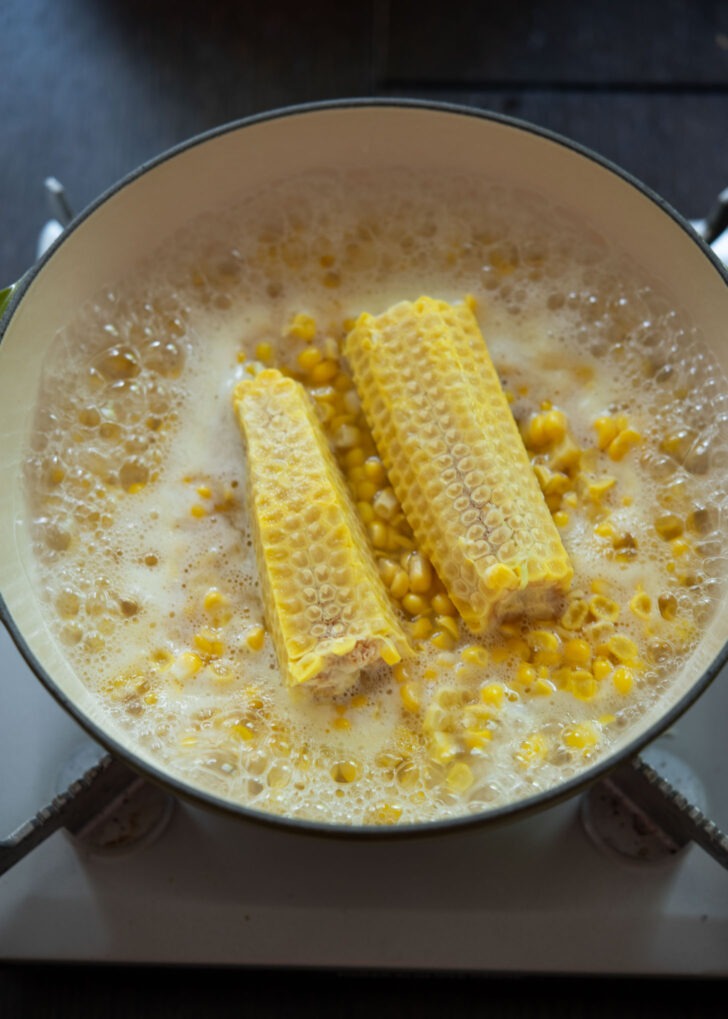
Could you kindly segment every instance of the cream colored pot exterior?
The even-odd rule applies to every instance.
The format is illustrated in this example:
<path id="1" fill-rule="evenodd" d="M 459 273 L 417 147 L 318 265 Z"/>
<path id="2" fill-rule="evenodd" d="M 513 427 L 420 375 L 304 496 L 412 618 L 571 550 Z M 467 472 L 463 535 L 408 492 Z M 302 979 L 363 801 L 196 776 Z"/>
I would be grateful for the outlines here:
<path id="1" fill-rule="evenodd" d="M 189 218 L 252 190 L 293 168 L 297 172 L 318 166 L 385 167 L 404 165 L 479 173 L 540 192 L 607 237 L 614 237 L 659 279 L 709 340 L 719 361 L 728 375 L 728 288 L 723 270 L 687 225 L 660 200 L 593 155 L 531 126 L 455 107 L 354 101 L 282 111 L 231 126 L 194 140 L 136 172 L 80 217 L 15 291 L 4 321 L 5 332 L 0 349 L 0 584 L 6 622 L 28 661 L 54 694 L 92 734 L 116 753 L 128 757 L 123 734 L 107 727 L 92 697 L 69 667 L 49 631 L 31 579 L 28 529 L 21 487 L 21 467 L 44 356 L 55 334 L 84 302 L 128 273 L 143 255 L 156 248 Z M 722 605 L 686 667 L 675 680 L 670 697 L 650 713 L 638 738 L 563 788 L 479 818 L 509 816 L 535 806 L 543 806 L 568 793 L 656 735 L 695 699 L 724 662 L 728 637 L 728 613 Z M 262 816 L 202 793 L 164 775 L 155 764 L 135 751 L 130 763 L 182 794 L 250 816 Z"/>

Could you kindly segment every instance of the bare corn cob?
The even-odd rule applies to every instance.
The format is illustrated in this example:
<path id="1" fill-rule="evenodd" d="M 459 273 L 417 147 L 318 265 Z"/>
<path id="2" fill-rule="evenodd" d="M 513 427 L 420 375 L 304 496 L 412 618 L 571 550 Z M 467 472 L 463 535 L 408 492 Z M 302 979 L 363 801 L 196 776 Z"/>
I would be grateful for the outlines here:
<path id="1" fill-rule="evenodd" d="M 431 559 L 458 610 L 473 633 L 482 633 L 493 617 L 520 612 L 546 613 L 556 595 L 568 589 L 573 570 L 553 522 L 475 318 L 472 300 L 455 306 L 423 296 L 415 302 L 401 302 L 377 317 L 363 313 L 346 339 L 345 350 L 364 409 L 392 485 L 422 551 Z"/>
<path id="2" fill-rule="evenodd" d="M 340 692 L 356 682 L 362 669 L 382 660 L 392 665 L 410 650 L 379 576 L 363 530 L 352 505 L 304 387 L 275 370 L 265 370 L 255 377 L 239 382 L 234 392 L 234 406 L 246 446 L 251 510 L 268 623 L 280 663 L 290 686 L 308 684 L 312 689 Z"/>

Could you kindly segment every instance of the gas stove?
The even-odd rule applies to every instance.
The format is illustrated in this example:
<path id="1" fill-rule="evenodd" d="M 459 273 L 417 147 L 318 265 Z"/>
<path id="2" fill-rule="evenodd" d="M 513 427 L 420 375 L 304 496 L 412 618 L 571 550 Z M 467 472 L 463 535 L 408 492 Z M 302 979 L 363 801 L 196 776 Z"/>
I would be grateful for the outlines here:
<path id="1" fill-rule="evenodd" d="M 116 838 L 105 828 L 105 837 L 72 837 L 64 828 L 54 832 L 0 876 L 0 958 L 6 960 L 344 968 L 383 971 L 728 977 L 728 871 L 694 841 L 678 852 L 645 852 L 606 836 L 597 820 L 616 811 L 608 796 L 580 795 L 529 817 L 495 826 L 475 826 L 403 841 L 352 841 L 300 834 L 241 820 L 164 797 L 154 788 L 153 817 L 141 836 Z M 46 692 L 3 629 L 0 633 L 2 707 L 0 721 L 0 838 L 29 826 L 25 823 L 104 758 L 104 752 Z M 725 725 L 728 718 L 728 666 L 689 711 L 642 755 L 719 828 L 728 831 L 728 756 L 725 751 Z M 45 229 L 40 247 L 57 235 L 69 215 L 60 186 L 52 179 L 47 186 L 56 218 Z M 706 236 L 725 229 L 728 190 L 707 219 L 693 225 Z M 728 261 L 728 231 L 714 244 L 719 256 Z"/>

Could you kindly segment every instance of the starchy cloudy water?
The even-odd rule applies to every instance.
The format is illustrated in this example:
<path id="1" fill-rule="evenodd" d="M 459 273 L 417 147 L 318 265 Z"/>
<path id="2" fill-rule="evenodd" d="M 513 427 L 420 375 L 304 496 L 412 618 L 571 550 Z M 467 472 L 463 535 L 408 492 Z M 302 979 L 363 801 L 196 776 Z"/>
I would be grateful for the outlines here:
<path id="1" fill-rule="evenodd" d="M 178 779 L 262 811 L 343 824 L 407 823 L 474 813 L 549 788 L 607 752 L 663 693 L 713 610 L 723 577 L 727 386 L 702 341 L 643 271 L 616 253 L 613 245 L 532 194 L 516 193 L 481 180 L 325 173 L 279 183 L 234 209 L 191 225 L 171 245 L 90 305 L 57 338 L 48 361 L 25 471 L 39 584 L 58 644 L 110 717 Z M 339 347 L 353 318 L 423 294 L 453 302 L 472 294 L 482 330 L 576 574 L 571 591 L 550 620 L 508 620 L 477 640 L 470 636 L 416 548 L 377 460 Z M 263 614 L 246 506 L 244 452 L 230 402 L 235 382 L 261 364 L 274 365 L 302 380 L 311 394 L 374 545 L 380 572 L 418 654 L 412 661 L 366 674 L 350 693 L 332 701 L 285 688 Z"/>

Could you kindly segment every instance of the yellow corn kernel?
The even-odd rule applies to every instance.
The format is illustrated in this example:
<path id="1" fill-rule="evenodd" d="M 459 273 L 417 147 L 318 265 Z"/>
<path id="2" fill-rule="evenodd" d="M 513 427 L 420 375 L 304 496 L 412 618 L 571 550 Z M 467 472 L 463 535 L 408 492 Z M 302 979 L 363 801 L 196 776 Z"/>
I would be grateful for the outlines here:
<path id="1" fill-rule="evenodd" d="M 689 544 L 684 539 L 676 538 L 670 542 L 673 557 L 678 558 L 686 554 L 690 548 Z"/>
<path id="2" fill-rule="evenodd" d="M 469 766 L 462 762 L 457 762 L 449 768 L 446 778 L 446 783 L 451 791 L 457 793 L 462 793 L 467 791 L 472 785 L 474 781 L 474 777 Z"/>
<path id="3" fill-rule="evenodd" d="M 478 730 L 469 730 L 463 734 L 463 742 L 469 750 L 477 752 L 483 750 L 489 744 L 492 739 L 492 731 L 485 729 Z"/>
<path id="4" fill-rule="evenodd" d="M 202 659 L 193 652 L 183 651 L 175 660 L 169 670 L 176 680 L 185 680 L 197 674 L 203 665 Z"/>
<path id="5" fill-rule="evenodd" d="M 397 567 L 397 571 L 389 586 L 392 597 L 397 600 L 401 600 L 409 593 L 409 577 L 406 571 Z"/>
<path id="6" fill-rule="evenodd" d="M 675 514 L 670 513 L 659 516 L 654 523 L 655 528 L 659 536 L 665 540 L 669 541 L 682 535 L 684 530 L 684 525 L 682 519 Z"/>
<path id="7" fill-rule="evenodd" d="M 329 425 L 332 435 L 332 441 L 337 450 L 348 450 L 359 447 L 362 438 L 360 430 L 349 422 L 333 419 Z M 376 491 L 376 487 L 372 482 L 362 481 L 356 487 L 358 498 L 366 500 L 372 499 Z"/>
<path id="8" fill-rule="evenodd" d="M 717 525 L 717 517 L 714 509 L 702 506 L 695 506 L 695 508 L 689 512 L 686 518 L 687 529 L 693 533 L 701 535 L 705 535 Z"/>
<path id="9" fill-rule="evenodd" d="M 190 510 L 190 514 L 194 517 L 199 519 L 207 516 L 208 511 L 203 505 L 199 504 L 193 504 Z"/>
<path id="10" fill-rule="evenodd" d="M 588 722 L 567 726 L 562 733 L 562 741 L 568 747 L 574 749 L 580 749 L 586 751 L 590 750 L 598 744 L 600 737 L 598 732 L 594 726 Z"/>
<path id="11" fill-rule="evenodd" d="M 495 682 L 487 684 L 481 688 L 480 695 L 482 701 L 487 705 L 497 708 L 501 708 L 505 698 L 505 687 L 500 683 Z"/>
<path id="12" fill-rule="evenodd" d="M 433 700 L 428 706 L 425 712 L 422 725 L 424 732 L 431 735 L 439 731 L 443 732 L 452 730 L 453 724 L 450 711 L 445 709 L 437 700 Z"/>
<path id="13" fill-rule="evenodd" d="M 305 349 L 298 354 L 297 361 L 298 365 L 305 373 L 310 374 L 316 365 L 318 365 L 323 359 L 323 353 L 319 348 L 311 346 Z"/>
<path id="14" fill-rule="evenodd" d="M 613 539 L 616 534 L 616 530 L 612 523 L 607 520 L 601 521 L 595 525 L 593 529 L 595 534 L 599 537 L 609 539 Z"/>
<path id="15" fill-rule="evenodd" d="M 456 741 L 450 733 L 438 730 L 435 730 L 430 737 L 430 749 L 433 757 L 441 763 L 445 763 L 457 755 L 458 751 L 458 746 Z"/>
<path id="16" fill-rule="evenodd" d="M 411 592 L 402 597 L 402 606 L 407 612 L 413 616 L 425 615 L 429 612 L 430 606 L 429 602 L 420 595 Z M 455 637 L 458 637 L 456 632 Z"/>
<path id="17" fill-rule="evenodd" d="M 384 466 L 378 456 L 370 456 L 363 462 L 364 472 L 367 479 L 378 485 L 382 485 L 386 480 L 386 472 Z"/>
<path id="18" fill-rule="evenodd" d="M 374 512 L 372 506 L 368 503 L 359 500 L 356 505 L 359 516 L 363 523 L 367 525 L 371 524 L 375 518 Z"/>
<path id="19" fill-rule="evenodd" d="M 615 634 L 607 640 L 606 645 L 609 654 L 621 663 L 628 665 L 636 665 L 639 661 L 639 655 L 637 646 L 633 640 L 621 634 Z"/>
<path id="20" fill-rule="evenodd" d="M 553 470 L 574 477 L 581 466 L 582 458 L 582 451 L 568 434 L 565 438 L 549 452 L 549 464 Z"/>
<path id="21" fill-rule="evenodd" d="M 326 358 L 313 366 L 309 372 L 311 380 L 314 385 L 320 385 L 329 382 L 337 376 L 339 370 L 337 362 Z"/>
<path id="22" fill-rule="evenodd" d="M 456 644 L 456 640 L 452 636 L 452 634 L 445 630 L 435 630 L 430 639 L 431 643 L 437 648 L 441 650 L 452 650 Z"/>
<path id="23" fill-rule="evenodd" d="M 402 302 L 376 318 L 363 313 L 346 339 L 345 350 L 372 432 L 392 485 L 422 553 L 430 560 L 451 598 L 473 633 L 483 632 L 495 613 L 529 609 L 532 602 L 541 604 L 569 587 L 573 571 L 539 486 L 470 304 L 453 305 L 423 297 L 414 302 Z M 454 425 L 442 451 L 443 431 L 432 418 L 432 404 L 441 402 Z"/>
<path id="24" fill-rule="evenodd" d="M 608 658 L 601 656 L 599 656 L 594 659 L 592 666 L 592 671 L 595 678 L 598 682 L 602 681 L 609 675 L 612 670 L 612 665 Z"/>
<path id="25" fill-rule="evenodd" d="M 624 665 L 619 665 L 614 670 L 612 677 L 612 681 L 615 688 L 620 694 L 625 695 L 629 693 L 633 685 L 633 673 L 631 669 Z"/>
<path id="26" fill-rule="evenodd" d="M 372 523 L 368 524 L 367 529 L 372 544 L 375 549 L 387 550 L 388 546 L 388 530 L 385 524 L 375 519 Z"/>
<path id="27" fill-rule="evenodd" d="M 369 812 L 367 816 L 371 824 L 386 825 L 395 824 L 401 817 L 403 812 L 403 808 L 397 804 L 383 803 L 377 806 L 374 810 Z"/>
<path id="28" fill-rule="evenodd" d="M 523 741 L 515 755 L 515 759 L 521 767 L 527 768 L 544 760 L 548 751 L 548 744 L 544 736 L 539 733 L 533 733 Z"/>
<path id="29" fill-rule="evenodd" d="M 215 628 L 219 628 L 226 625 L 232 617 L 232 612 L 228 598 L 217 587 L 211 587 L 206 593 L 203 599 L 203 609 L 211 625 Z"/>
<path id="30" fill-rule="evenodd" d="M 398 501 L 391 487 L 377 490 L 373 481 L 370 481 L 365 484 L 371 485 L 374 490 L 372 497 L 372 505 L 375 513 L 382 519 L 390 523 L 395 517 L 400 509 Z"/>
<path id="31" fill-rule="evenodd" d="M 173 660 L 173 655 L 167 648 L 159 648 L 154 651 L 151 656 L 151 659 L 155 666 L 158 666 L 164 668 L 169 666 Z"/>
<path id="32" fill-rule="evenodd" d="M 619 461 L 623 459 L 631 449 L 641 441 L 642 437 L 640 433 L 631 427 L 626 427 L 614 438 L 607 448 L 607 454 L 613 461 Z"/>
<path id="33" fill-rule="evenodd" d="M 331 776 L 335 782 L 343 784 L 349 784 L 355 781 L 359 778 L 361 770 L 357 762 L 350 760 L 346 760 L 338 762 L 332 767 L 330 772 Z"/>
<path id="34" fill-rule="evenodd" d="M 258 361 L 269 364 L 273 356 L 273 351 L 270 342 L 261 342 L 256 345 L 255 356 Z"/>
<path id="35" fill-rule="evenodd" d="M 407 682 L 400 685 L 400 695 L 403 707 L 407 711 L 411 713 L 418 713 L 422 707 L 419 694 L 420 692 L 417 683 Z"/>
<path id="36" fill-rule="evenodd" d="M 586 490 L 587 497 L 594 503 L 600 503 L 609 490 L 616 484 L 616 478 L 612 476 L 607 475 L 591 480 L 587 483 Z"/>
<path id="37" fill-rule="evenodd" d="M 247 629 L 245 636 L 245 641 L 248 648 L 253 651 L 259 651 L 264 647 L 265 631 L 262 625 L 255 625 Z"/>
<path id="38" fill-rule="evenodd" d="M 360 694 L 353 697 L 350 703 L 350 707 L 354 709 L 359 709 L 365 707 L 368 703 L 368 697 L 364 694 Z"/>
<path id="39" fill-rule="evenodd" d="M 486 730 L 490 731 L 490 726 L 494 717 L 493 712 L 491 707 L 481 702 L 466 705 L 462 713 L 461 722 L 466 731 L 475 731 Z"/>
<path id="40" fill-rule="evenodd" d="M 554 683 L 545 677 L 539 676 L 536 680 L 531 689 L 531 691 L 534 695 L 541 696 L 550 696 L 555 692 L 557 688 Z"/>
<path id="41" fill-rule="evenodd" d="M 364 467 L 362 477 L 371 480 L 366 469 L 365 464 L 366 457 L 364 449 L 362 447 L 347 450 L 343 455 L 343 463 L 347 470 L 353 471 L 353 468 Z"/>
<path id="42" fill-rule="evenodd" d="M 435 629 L 446 631 L 457 641 L 460 635 L 460 630 L 457 618 L 452 616 L 443 615 L 439 615 L 434 617 L 434 625 Z"/>
<path id="43" fill-rule="evenodd" d="M 533 449 L 540 449 L 546 446 L 555 444 L 564 439 L 567 433 L 567 423 L 565 414 L 561 410 L 547 409 L 540 413 L 533 415 L 526 423 L 522 429 L 523 438 L 527 447 Z"/>
<path id="44" fill-rule="evenodd" d="M 560 510 L 555 512 L 553 518 L 555 523 L 557 527 L 562 528 L 566 527 L 569 522 L 569 514 L 564 511 Z"/>
<path id="45" fill-rule="evenodd" d="M 517 668 L 515 676 L 516 680 L 524 685 L 528 685 L 534 682 L 537 676 L 537 672 L 534 667 L 526 662 L 520 662 Z"/>
<path id="46" fill-rule="evenodd" d="M 411 552 L 407 558 L 407 567 L 410 584 L 410 589 L 417 594 L 422 594 L 429 591 L 433 582 L 433 573 L 432 568 L 428 560 L 418 552 Z"/>
<path id="47" fill-rule="evenodd" d="M 382 557 L 377 560 L 377 566 L 380 577 L 386 586 L 389 587 L 394 579 L 399 569 L 398 564 L 393 560 L 387 557 Z"/>
<path id="48" fill-rule="evenodd" d="M 453 616 L 457 615 L 457 611 L 454 605 L 448 596 L 442 592 L 437 592 L 432 599 L 432 608 L 437 615 L 449 615 Z"/>
<path id="49" fill-rule="evenodd" d="M 489 659 L 489 654 L 486 648 L 477 644 L 471 644 L 464 646 L 461 652 L 461 658 L 466 663 L 480 667 L 487 666 Z"/>
<path id="50" fill-rule="evenodd" d="M 213 658 L 220 657 L 224 652 L 225 646 L 223 641 L 215 634 L 208 630 L 204 630 L 196 634 L 193 641 L 195 648 L 205 656 Z"/>
<path id="51" fill-rule="evenodd" d="M 274 370 L 265 370 L 253 379 L 238 382 L 232 400 L 246 448 L 253 530 L 265 601 L 266 619 L 281 667 L 291 687 L 308 682 L 315 688 L 340 692 L 357 680 L 364 665 L 381 660 L 393 665 L 411 651 L 380 578 L 366 538 L 311 401 L 300 384 Z"/>
<path id="52" fill-rule="evenodd" d="M 564 659 L 568 664 L 582 666 L 586 665 L 590 662 L 592 655 L 592 650 L 590 644 L 585 640 L 581 638 L 574 638 L 567 641 L 564 645 L 563 653 Z"/>
<path id="53" fill-rule="evenodd" d="M 583 598 L 570 602 L 561 618 L 561 624 L 565 629 L 574 631 L 580 629 L 586 621 L 589 614 L 589 605 Z"/>
<path id="54" fill-rule="evenodd" d="M 637 593 L 632 597 L 629 603 L 630 609 L 634 615 L 644 620 L 649 619 L 651 613 L 652 603 L 651 599 L 647 593 L 640 589 L 638 589 Z"/>
<path id="55" fill-rule="evenodd" d="M 597 444 L 599 449 L 604 451 L 617 436 L 620 430 L 618 422 L 616 418 L 609 416 L 603 416 L 598 418 L 593 422 L 593 426 L 597 434 Z"/>
<path id="56" fill-rule="evenodd" d="M 557 634 L 548 630 L 535 630 L 528 634 L 528 640 L 531 650 L 531 660 L 536 665 L 554 665 L 560 663 L 562 654 L 561 642 Z"/>
<path id="57" fill-rule="evenodd" d="M 309 342 L 313 339 L 316 333 L 316 325 L 315 321 L 310 315 L 302 313 L 297 313 L 293 318 L 288 328 L 288 334 L 299 339 Z"/>
<path id="58" fill-rule="evenodd" d="M 616 621 L 620 613 L 620 609 L 619 604 L 615 601 L 602 595 L 594 595 L 589 601 L 589 611 L 595 619 L 612 621 Z"/>
<path id="59" fill-rule="evenodd" d="M 344 716 L 339 716 L 334 720 L 332 724 L 334 728 L 340 731 L 348 731 L 351 727 L 351 723 L 349 719 Z"/>
<path id="60" fill-rule="evenodd" d="M 426 616 L 420 616 L 411 624 L 410 632 L 413 638 L 418 641 L 423 641 L 430 637 L 433 632 L 433 625 L 431 619 Z"/>
<path id="61" fill-rule="evenodd" d="M 677 599 L 671 594 L 659 595 L 658 602 L 658 608 L 663 619 L 670 622 L 676 618 L 678 606 Z"/>
<path id="62" fill-rule="evenodd" d="M 572 670 L 569 685 L 569 689 L 574 696 L 581 700 L 587 701 L 593 699 L 599 691 L 599 684 L 591 671 L 584 669 L 576 668 Z"/>

